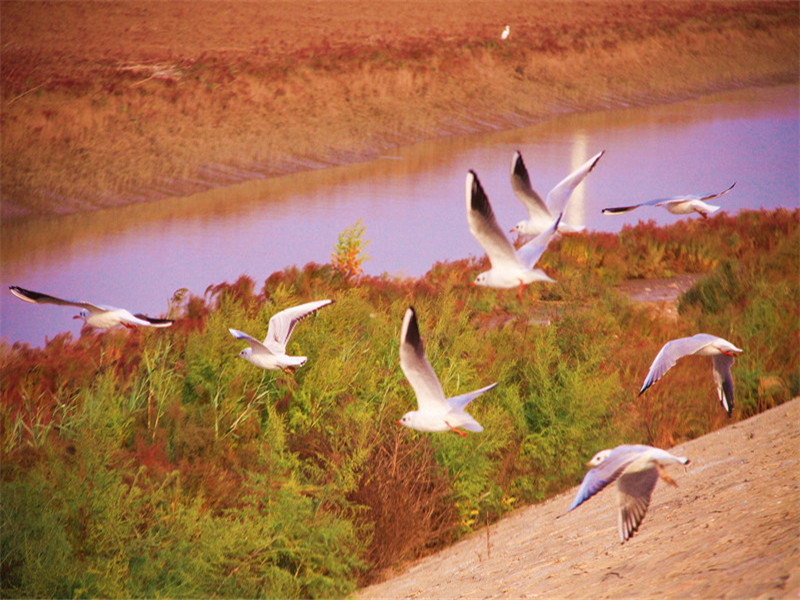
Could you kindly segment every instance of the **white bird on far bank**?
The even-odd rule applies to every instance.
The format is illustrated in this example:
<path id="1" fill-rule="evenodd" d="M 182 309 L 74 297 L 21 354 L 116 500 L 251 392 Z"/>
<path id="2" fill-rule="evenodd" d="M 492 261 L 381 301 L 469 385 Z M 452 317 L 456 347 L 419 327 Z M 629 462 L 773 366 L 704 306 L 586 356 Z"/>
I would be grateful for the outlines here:
<path id="1" fill-rule="evenodd" d="M 467 219 L 471 233 L 483 248 L 488 256 L 491 264 L 491 269 L 478 275 L 472 284 L 499 289 L 511 289 L 517 287 L 520 300 L 523 286 L 537 281 L 554 282 L 543 270 L 534 267 L 556 234 L 561 216 L 551 223 L 549 228 L 516 250 L 499 226 L 487 197 L 475 172 L 470 169 L 466 178 L 466 203 Z"/>
<path id="2" fill-rule="evenodd" d="M 235 329 L 229 329 L 230 333 L 238 339 L 246 340 L 251 346 L 241 351 L 238 356 L 250 362 L 260 368 L 268 370 L 282 370 L 287 373 L 292 373 L 294 369 L 305 364 L 307 357 L 303 356 L 290 356 L 286 354 L 286 345 L 295 327 L 299 322 L 323 307 L 334 302 L 327 299 L 298 305 L 284 310 L 277 313 L 270 318 L 266 337 L 263 343 L 248 334 Z"/>
<path id="3" fill-rule="evenodd" d="M 659 477 L 672 486 L 678 485 L 664 470 L 665 466 L 671 464 L 689 464 L 689 459 L 675 456 L 661 449 L 644 445 L 621 445 L 612 450 L 608 449 L 598 452 L 586 465 L 594 467 L 586 473 L 572 505 L 562 517 L 615 481 L 617 481 L 618 527 L 621 544 L 631 538 L 638 529 L 648 509 L 652 493 Z"/>
<path id="4" fill-rule="evenodd" d="M 662 377 L 682 357 L 691 355 L 702 356 L 711 356 L 713 361 L 713 376 L 717 389 L 719 400 L 730 418 L 734 405 L 733 381 L 730 368 L 734 361 L 735 355 L 744 351 L 724 339 L 707 333 L 700 333 L 693 336 L 676 339 L 668 342 L 662 347 L 652 363 L 639 393 L 640 396 L 652 385 Z"/>
<path id="5" fill-rule="evenodd" d="M 414 309 L 410 306 L 405 313 L 401 329 L 400 344 L 400 366 L 416 395 L 418 410 L 406 412 L 396 424 L 425 432 L 441 432 L 449 430 L 462 436 L 467 436 L 458 427 L 475 432 L 483 431 L 483 427 L 465 410 L 467 406 L 472 400 L 495 387 L 495 383 L 480 389 L 450 398 L 446 398 L 442 387 L 426 356 Z"/>
<path id="6" fill-rule="evenodd" d="M 689 214 L 692 212 L 698 212 L 704 219 L 721 208 L 719 206 L 707 204 L 707 201 L 717 198 L 731 191 L 735 185 L 735 181 L 730 187 L 720 192 L 708 194 L 702 196 L 694 195 L 687 195 L 656 199 L 636 205 L 606 208 L 602 209 L 602 214 L 620 214 L 628 212 L 642 206 L 658 206 L 666 208 L 671 214 L 682 215 Z"/>
<path id="7" fill-rule="evenodd" d="M 80 301 L 66 300 L 49 295 L 25 289 L 18 286 L 9 286 L 11 293 L 23 301 L 36 304 L 51 304 L 63 306 L 72 306 L 82 309 L 73 319 L 82 319 L 86 325 L 99 329 L 108 329 L 121 325 L 128 328 L 143 327 L 155 327 L 160 328 L 172 326 L 174 319 L 153 318 L 143 314 L 133 314 L 126 309 Z"/>
<path id="8" fill-rule="evenodd" d="M 501 34 L 501 40 L 505 40 L 509 38 L 510 32 L 510 26 L 506 25 Z"/>
<path id="9" fill-rule="evenodd" d="M 526 208 L 529 216 L 528 220 L 521 221 L 510 231 L 526 235 L 537 235 L 547 230 L 558 216 L 566 211 L 569 200 L 573 192 L 593 169 L 605 152 L 604 150 L 592 157 L 585 163 L 562 180 L 548 193 L 544 202 L 531 185 L 530 178 L 521 154 L 518 149 L 513 157 L 510 177 L 513 191 Z M 581 232 L 585 227 L 574 227 L 562 221 L 558 228 L 560 232 Z"/>

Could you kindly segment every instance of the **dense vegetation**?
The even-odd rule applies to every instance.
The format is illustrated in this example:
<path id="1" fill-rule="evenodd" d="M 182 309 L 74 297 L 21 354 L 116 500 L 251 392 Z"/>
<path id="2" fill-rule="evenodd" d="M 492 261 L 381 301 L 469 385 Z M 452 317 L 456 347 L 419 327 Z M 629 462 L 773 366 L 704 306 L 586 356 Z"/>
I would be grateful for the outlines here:
<path id="1" fill-rule="evenodd" d="M 84 332 L 78 340 L 59 334 L 41 349 L 5 344 L 0 349 L 2 404 L 2 500 L 0 578 L 4 597 L 340 597 L 403 561 L 435 549 L 525 503 L 538 501 L 579 482 L 584 461 L 599 448 L 630 441 L 667 446 L 726 425 L 706 360 L 682 361 L 642 398 L 636 395 L 652 358 L 666 340 L 702 331 L 717 334 L 745 349 L 733 368 L 736 391 L 735 419 L 742 419 L 800 394 L 800 280 L 800 211 L 776 210 L 685 221 L 662 229 L 646 222 L 616 235 L 597 233 L 567 235 L 552 245 L 541 262 L 558 283 L 530 287 L 518 302 L 515 290 L 500 293 L 467 285 L 481 266 L 474 259 L 438 264 L 417 280 L 345 275 L 328 265 L 310 265 L 273 274 L 258 286 L 250 277 L 208 288 L 204 297 L 175 297 L 172 311 L 179 320 L 170 330 Z M 463 438 L 452 434 L 421 434 L 394 424 L 416 401 L 397 363 L 401 316 L 410 304 L 416 308 L 428 356 L 449 396 L 497 381 L 499 385 L 470 406 L 486 431 Z M 236 356 L 243 344 L 229 335 L 227 327 L 264 333 L 271 314 L 294 303 L 330 297 L 336 302 L 297 327 L 288 349 L 310 359 L 295 375 L 260 371 Z M 665 318 L 662 311 L 630 301 L 614 287 L 625 278 L 667 277 L 682 273 L 706 273 L 680 300 L 679 319 Z"/>

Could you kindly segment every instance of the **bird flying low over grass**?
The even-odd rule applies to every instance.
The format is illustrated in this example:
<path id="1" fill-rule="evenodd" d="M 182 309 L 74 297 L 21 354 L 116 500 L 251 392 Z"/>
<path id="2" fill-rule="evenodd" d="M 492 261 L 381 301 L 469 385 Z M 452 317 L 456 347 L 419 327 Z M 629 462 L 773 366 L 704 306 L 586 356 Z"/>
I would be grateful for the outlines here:
<path id="1" fill-rule="evenodd" d="M 327 299 L 298 305 L 284 310 L 277 313 L 270 318 L 266 337 L 262 343 L 248 334 L 232 328 L 228 330 L 235 338 L 246 340 L 251 346 L 241 351 L 239 356 L 260 368 L 268 370 L 281 370 L 291 374 L 296 368 L 306 363 L 308 357 L 302 356 L 290 356 L 286 354 L 286 345 L 295 327 L 299 322 L 323 307 L 334 302 Z"/>
<path id="2" fill-rule="evenodd" d="M 605 152 L 604 150 L 597 154 L 561 181 L 548 193 L 545 202 L 532 188 L 528 172 L 520 152 L 517 150 L 513 157 L 510 177 L 513 191 L 526 208 L 530 218 L 519 222 L 511 231 L 526 235 L 537 235 L 548 229 L 561 213 L 566 212 L 567 206 L 572 193 L 593 169 Z M 562 221 L 558 228 L 560 232 L 576 232 L 583 231 L 584 227 L 573 227 Z"/>
<path id="3" fill-rule="evenodd" d="M 682 357 L 691 355 L 702 356 L 711 356 L 713 361 L 713 376 L 717 389 L 719 399 L 728 416 L 731 416 L 734 406 L 734 398 L 733 381 L 730 368 L 734 361 L 735 355 L 744 351 L 725 339 L 705 333 L 700 333 L 693 336 L 676 339 L 668 342 L 663 346 L 653 361 L 640 391 L 640 396 L 652 385 L 662 377 Z"/>
<path id="4" fill-rule="evenodd" d="M 73 318 L 83 320 L 86 325 L 99 329 L 108 329 L 120 325 L 130 328 L 141 327 L 155 327 L 160 328 L 172 326 L 174 319 L 153 318 L 142 314 L 133 314 L 125 309 L 79 301 L 66 300 L 45 294 L 25 289 L 18 286 L 9 286 L 11 293 L 23 301 L 36 304 L 51 304 L 63 306 L 72 306 L 82 309 Z"/>
<path id="5" fill-rule="evenodd" d="M 559 517 L 563 517 L 571 511 L 612 483 L 617 481 L 618 525 L 620 541 L 624 543 L 634 535 L 643 520 L 650 503 L 652 493 L 659 477 L 672 486 L 678 485 L 664 470 L 665 466 L 671 464 L 689 464 L 689 459 L 675 456 L 661 449 L 644 445 L 623 445 L 598 452 L 586 465 L 592 467 L 585 476 L 574 500 L 568 511 Z"/>
<path id="6" fill-rule="evenodd" d="M 511 289 L 518 287 L 518 296 L 521 300 L 522 287 L 536 281 L 555 282 L 543 270 L 534 267 L 554 237 L 561 219 L 561 214 L 550 224 L 549 228 L 516 250 L 497 223 L 493 210 L 478 178 L 474 171 L 469 170 L 466 180 L 466 203 L 467 219 L 470 231 L 488 255 L 492 268 L 478 275 L 472 284 L 501 289 Z"/>
<path id="7" fill-rule="evenodd" d="M 496 383 L 474 391 L 450 398 L 446 398 L 442 387 L 426 356 L 414 309 L 410 306 L 405 313 L 401 329 L 400 344 L 400 365 L 417 398 L 418 410 L 408 412 L 401 417 L 397 424 L 425 432 L 441 432 L 450 430 L 462 436 L 467 436 L 458 427 L 475 432 L 483 431 L 483 427 L 470 415 L 464 409 L 474 399 L 496 386 Z"/>
<path id="8" fill-rule="evenodd" d="M 735 185 L 735 181 L 730 187 L 720 192 L 708 194 L 702 196 L 694 195 L 686 195 L 655 199 L 650 201 L 635 205 L 607 208 L 602 209 L 602 214 L 622 214 L 643 206 L 658 206 L 666 208 L 670 213 L 678 215 L 690 214 L 692 212 L 698 212 L 704 219 L 721 208 L 720 206 L 710 205 L 705 202 L 719 197 L 731 191 Z"/>

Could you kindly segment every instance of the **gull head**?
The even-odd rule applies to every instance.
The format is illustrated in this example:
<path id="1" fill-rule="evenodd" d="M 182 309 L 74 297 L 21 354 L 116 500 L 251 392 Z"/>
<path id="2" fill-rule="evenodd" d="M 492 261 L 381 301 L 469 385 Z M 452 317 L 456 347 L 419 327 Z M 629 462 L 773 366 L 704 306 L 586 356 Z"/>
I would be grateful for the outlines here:
<path id="1" fill-rule="evenodd" d="M 528 223 L 525 221 L 519 221 L 513 228 L 509 230 L 509 233 L 523 233 L 524 231 L 525 225 Z"/>
<path id="2" fill-rule="evenodd" d="M 408 427 L 412 429 L 415 421 L 416 411 L 409 411 L 400 418 L 396 423 L 396 424 Z"/>
<path id="3" fill-rule="evenodd" d="M 475 285 L 482 286 L 486 287 L 490 285 L 489 280 L 488 272 L 482 272 L 473 280 L 472 284 Z"/>
<path id="4" fill-rule="evenodd" d="M 240 357 L 246 360 L 251 361 L 252 361 L 253 348 L 249 347 L 248 347 L 244 349 L 238 354 L 238 357 Z"/>
<path id="5" fill-rule="evenodd" d="M 586 465 L 591 467 L 595 467 L 599 465 L 608 458 L 612 451 L 613 450 L 608 449 L 599 451 L 595 454 L 591 460 L 586 463 Z"/>
<path id="6" fill-rule="evenodd" d="M 82 309 L 79 313 L 79 314 L 74 316 L 73 319 L 81 319 L 85 321 L 89 318 L 89 311 L 86 309 Z"/>

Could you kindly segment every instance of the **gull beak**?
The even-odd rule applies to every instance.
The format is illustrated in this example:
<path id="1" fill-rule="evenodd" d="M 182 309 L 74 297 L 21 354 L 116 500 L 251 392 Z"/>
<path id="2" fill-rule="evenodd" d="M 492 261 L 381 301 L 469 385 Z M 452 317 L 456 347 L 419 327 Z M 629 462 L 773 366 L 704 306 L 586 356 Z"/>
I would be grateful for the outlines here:
<path id="1" fill-rule="evenodd" d="M 592 467 L 591 461 L 587 462 L 585 464 L 586 467 Z"/>
<path id="2" fill-rule="evenodd" d="M 75 315 L 74 314 L 73 319 L 79 319 L 82 317 L 79 315 Z"/>
<path id="3" fill-rule="evenodd" d="M 401 421 L 399 420 L 397 420 L 396 423 L 398 425 L 402 425 Z"/>

